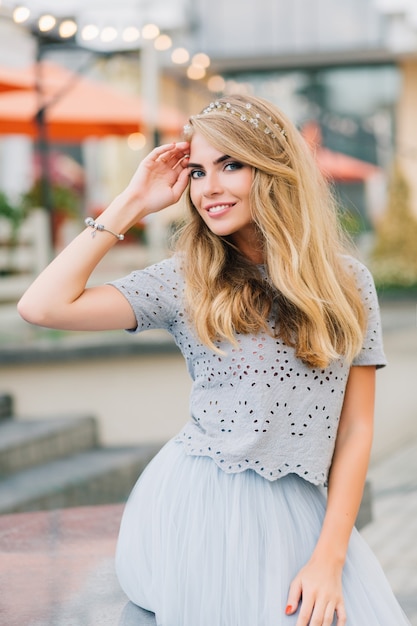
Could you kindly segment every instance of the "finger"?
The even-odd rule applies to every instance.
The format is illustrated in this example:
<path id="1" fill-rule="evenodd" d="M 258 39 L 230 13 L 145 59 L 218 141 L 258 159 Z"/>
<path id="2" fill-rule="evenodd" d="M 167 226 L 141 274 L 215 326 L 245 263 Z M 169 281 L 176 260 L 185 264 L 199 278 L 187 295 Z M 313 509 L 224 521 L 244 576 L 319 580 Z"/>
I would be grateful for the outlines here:
<path id="1" fill-rule="evenodd" d="M 189 179 L 188 171 L 182 170 L 179 175 L 177 179 L 172 187 L 172 191 L 177 202 L 185 190 L 187 186 Z"/>
<path id="2" fill-rule="evenodd" d="M 337 622 L 337 626 L 345 626 L 347 622 L 347 615 L 345 609 L 344 603 L 340 602 L 336 607 Z"/>
<path id="3" fill-rule="evenodd" d="M 304 601 L 303 601 L 300 612 L 300 616 L 307 620 L 306 622 L 302 621 L 303 626 L 305 622 L 309 626 L 332 626 L 332 618 L 330 622 L 327 621 L 327 617 L 330 612 L 326 613 L 327 608 L 325 603 L 320 602 L 316 602 L 308 608 L 304 606 Z M 334 608 L 332 613 L 334 617 Z M 304 609 L 307 611 L 304 614 Z"/>
<path id="4" fill-rule="evenodd" d="M 316 602 L 313 608 L 311 616 L 309 623 L 308 621 L 309 626 L 332 626 L 334 620 L 335 612 L 335 608 L 334 603 L 330 602 L 326 604 L 321 602 Z"/>
<path id="5" fill-rule="evenodd" d="M 177 173 L 181 172 L 187 165 L 188 161 L 184 162 L 184 159 L 187 159 L 188 155 L 181 153 L 180 154 L 170 155 L 164 156 L 164 155 L 158 158 L 155 163 L 157 164 L 161 164 L 169 169 Z"/>
<path id="6" fill-rule="evenodd" d="M 335 607 L 333 603 L 329 603 L 326 608 L 322 622 L 323 626 L 332 626 L 333 622 L 334 622 L 335 612 Z"/>
<path id="7" fill-rule="evenodd" d="M 172 169 L 180 168 L 182 169 L 187 168 L 189 160 L 189 155 L 188 153 L 180 156 L 179 160 L 178 158 Z"/>
<path id="8" fill-rule="evenodd" d="M 309 602 L 303 598 L 301 605 L 300 610 L 296 624 L 296 626 L 312 626 L 313 623 L 312 617 L 314 606 L 313 602 Z M 318 626 L 319 622 L 314 622 L 314 626 Z M 320 625 L 321 626 L 321 622 Z"/>
<path id="9" fill-rule="evenodd" d="M 174 168 L 187 156 L 189 156 L 189 144 L 178 146 L 177 143 L 172 150 L 169 150 L 159 157 L 159 160 L 162 160 L 170 165 Z"/>
<path id="10" fill-rule="evenodd" d="M 300 582 L 296 579 L 291 583 L 290 587 L 285 612 L 287 615 L 291 615 L 297 610 L 298 606 L 301 596 L 301 592 L 302 590 Z"/>
<path id="11" fill-rule="evenodd" d="M 151 153 L 154 159 L 157 159 L 162 157 L 166 158 L 170 158 L 172 156 L 181 152 L 184 153 L 189 151 L 190 146 L 189 142 L 173 142 L 169 144 L 164 144 L 155 148 Z"/>
<path id="12" fill-rule="evenodd" d="M 153 149 L 149 154 L 148 157 L 154 161 L 158 160 L 164 154 L 169 150 L 173 150 L 171 149 L 175 146 L 174 142 L 169 144 L 164 144 Z"/>

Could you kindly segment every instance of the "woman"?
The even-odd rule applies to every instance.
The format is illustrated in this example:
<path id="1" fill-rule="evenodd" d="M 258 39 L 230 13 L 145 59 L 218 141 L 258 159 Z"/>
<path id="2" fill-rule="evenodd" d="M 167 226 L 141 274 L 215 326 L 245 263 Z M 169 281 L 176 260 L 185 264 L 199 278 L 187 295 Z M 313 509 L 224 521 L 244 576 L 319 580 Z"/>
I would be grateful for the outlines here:
<path id="1" fill-rule="evenodd" d="M 21 315 L 31 323 L 62 329 L 84 330 L 165 328 L 173 335 L 186 360 L 193 382 L 190 419 L 182 431 L 161 450 L 140 478 L 127 503 L 120 531 L 116 560 L 119 581 L 132 602 L 156 614 L 156 623 L 165 626 L 345 626 L 404 626 L 408 624 L 370 550 L 353 527 L 361 499 L 371 449 L 374 402 L 375 368 L 385 365 L 377 301 L 372 278 L 365 267 L 345 253 L 332 199 L 301 136 L 288 119 L 272 104 L 254 97 L 224 97 L 191 119 L 185 130 L 185 142 L 158 147 L 141 163 L 127 188 L 113 201 L 96 222 L 87 218 L 87 227 L 39 276 L 18 304 Z M 109 249 L 137 221 L 178 201 L 187 188 L 188 217 L 172 257 L 105 286 L 85 288 L 90 274 Z"/>

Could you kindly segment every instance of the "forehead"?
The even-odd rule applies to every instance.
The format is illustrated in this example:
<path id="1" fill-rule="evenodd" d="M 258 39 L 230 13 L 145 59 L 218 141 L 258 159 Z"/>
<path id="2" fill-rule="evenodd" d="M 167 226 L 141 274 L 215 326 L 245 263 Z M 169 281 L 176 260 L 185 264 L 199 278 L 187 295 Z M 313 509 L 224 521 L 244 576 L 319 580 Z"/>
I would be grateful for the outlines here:
<path id="1" fill-rule="evenodd" d="M 216 148 L 210 143 L 207 140 L 201 133 L 195 132 L 191 138 L 190 147 L 190 161 L 202 163 L 204 161 L 213 161 L 220 157 L 224 155 L 224 153 Z"/>

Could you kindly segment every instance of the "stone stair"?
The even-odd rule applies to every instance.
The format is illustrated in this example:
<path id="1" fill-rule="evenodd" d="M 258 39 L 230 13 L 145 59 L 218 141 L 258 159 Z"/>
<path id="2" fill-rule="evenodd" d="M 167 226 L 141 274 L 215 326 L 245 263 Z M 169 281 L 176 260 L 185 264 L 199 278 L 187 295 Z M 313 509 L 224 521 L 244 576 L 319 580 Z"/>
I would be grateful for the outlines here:
<path id="1" fill-rule="evenodd" d="M 40 420 L 13 420 L 13 402 L 10 396 L 0 394 L 0 514 L 38 510 L 46 510 L 87 505 L 115 503 L 125 501 L 139 475 L 162 445 L 153 444 L 131 447 L 101 447 L 96 420 L 91 416 L 65 416 Z M 372 495 L 369 482 L 367 482 L 356 524 L 360 529 L 372 520 Z"/>
<path id="2" fill-rule="evenodd" d="M 0 395 L 0 514 L 28 511 L 120 502 L 126 499 L 138 476 L 160 447 L 157 443 L 131 447 L 104 447 L 100 445 L 99 436 L 96 420 L 91 416 L 64 416 L 42 420 L 17 420 L 13 418 L 13 401 L 9 395 Z"/>

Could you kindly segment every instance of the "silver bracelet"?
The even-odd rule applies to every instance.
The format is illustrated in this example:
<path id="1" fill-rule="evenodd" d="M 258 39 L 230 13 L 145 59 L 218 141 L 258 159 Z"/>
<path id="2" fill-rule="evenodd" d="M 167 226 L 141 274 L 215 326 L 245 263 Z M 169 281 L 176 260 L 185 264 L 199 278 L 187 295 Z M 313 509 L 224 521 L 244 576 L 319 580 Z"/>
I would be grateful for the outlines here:
<path id="1" fill-rule="evenodd" d="M 125 238 L 124 234 L 119 234 L 112 231 L 108 229 L 102 224 L 98 223 L 91 217 L 86 217 L 85 222 L 86 226 L 91 227 L 93 230 L 91 234 L 92 237 L 95 237 L 97 231 L 105 231 L 111 234 L 119 240 L 121 241 Z"/>

